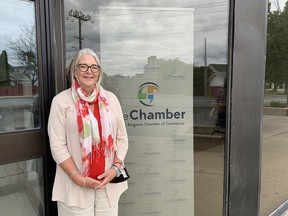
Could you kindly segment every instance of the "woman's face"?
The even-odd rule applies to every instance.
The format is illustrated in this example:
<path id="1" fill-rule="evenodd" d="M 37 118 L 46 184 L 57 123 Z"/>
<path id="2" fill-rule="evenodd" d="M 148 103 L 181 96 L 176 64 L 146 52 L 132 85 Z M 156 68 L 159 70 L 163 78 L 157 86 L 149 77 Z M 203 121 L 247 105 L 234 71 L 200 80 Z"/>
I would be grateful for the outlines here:
<path id="1" fill-rule="evenodd" d="M 86 54 L 85 54 L 81 56 L 77 65 L 76 66 L 75 76 L 81 88 L 89 95 L 91 94 L 94 89 L 96 83 L 98 79 L 100 72 L 99 73 L 100 67 L 97 71 L 98 64 L 93 56 Z M 88 69 L 87 67 L 88 65 Z"/>

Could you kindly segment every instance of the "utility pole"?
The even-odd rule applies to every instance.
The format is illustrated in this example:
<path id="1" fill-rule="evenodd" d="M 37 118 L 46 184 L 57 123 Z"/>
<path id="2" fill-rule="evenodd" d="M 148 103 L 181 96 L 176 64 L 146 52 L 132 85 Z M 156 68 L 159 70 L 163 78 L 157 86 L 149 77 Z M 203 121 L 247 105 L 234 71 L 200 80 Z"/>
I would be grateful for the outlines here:
<path id="1" fill-rule="evenodd" d="M 86 21 L 90 21 L 91 20 L 91 16 L 87 14 L 86 16 L 83 12 L 76 10 L 70 10 L 68 13 L 69 16 L 74 18 L 78 19 L 79 29 L 79 34 L 78 36 L 74 36 L 75 38 L 79 40 L 79 48 L 78 50 L 82 49 L 82 40 L 85 40 L 82 37 L 82 32 L 81 27 L 82 29 L 82 23 Z"/>
<path id="2" fill-rule="evenodd" d="M 207 93 L 207 46 L 206 37 L 204 40 L 204 96 L 205 96 L 209 95 Z"/>

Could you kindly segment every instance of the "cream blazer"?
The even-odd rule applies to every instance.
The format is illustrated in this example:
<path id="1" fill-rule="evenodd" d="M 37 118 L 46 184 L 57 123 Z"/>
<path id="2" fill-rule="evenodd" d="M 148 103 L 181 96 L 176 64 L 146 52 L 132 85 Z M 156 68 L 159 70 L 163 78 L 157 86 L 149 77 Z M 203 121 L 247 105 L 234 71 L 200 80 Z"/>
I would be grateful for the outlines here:
<path id="1" fill-rule="evenodd" d="M 51 106 L 48 123 L 48 133 L 52 155 L 56 163 L 56 173 L 53 186 L 52 197 L 52 201 L 61 201 L 70 206 L 75 206 L 83 208 L 87 207 L 87 199 L 93 199 L 94 195 L 93 189 L 87 189 L 76 185 L 62 169 L 59 165 L 61 163 L 70 157 L 72 157 L 79 171 L 82 172 L 82 161 L 80 145 L 78 134 L 77 115 L 75 106 L 72 97 L 71 88 L 66 90 L 65 90 L 54 97 Z M 120 104 L 116 96 L 111 92 L 105 91 L 106 96 L 108 99 L 111 112 L 111 120 L 113 129 L 114 143 L 117 156 L 121 161 L 124 161 L 128 148 L 128 139 L 122 111 Z M 121 194 L 128 188 L 127 181 L 120 183 L 109 183 L 106 188 L 109 201 L 112 206 L 117 205 Z"/>

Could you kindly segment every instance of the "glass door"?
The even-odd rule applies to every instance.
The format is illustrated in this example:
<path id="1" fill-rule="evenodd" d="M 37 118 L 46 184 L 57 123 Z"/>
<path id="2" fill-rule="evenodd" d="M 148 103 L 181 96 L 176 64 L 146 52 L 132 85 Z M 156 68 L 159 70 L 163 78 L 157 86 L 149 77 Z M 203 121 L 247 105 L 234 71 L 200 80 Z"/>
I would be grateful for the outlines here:
<path id="1" fill-rule="evenodd" d="M 286 152 L 287 147 L 288 115 L 287 111 L 288 105 L 288 94 L 287 75 L 288 53 L 287 55 L 288 39 L 287 34 L 284 33 L 282 29 L 288 25 L 288 21 L 287 17 L 288 7 L 286 0 L 276 1 L 269 0 L 269 4 L 267 22 L 267 44 L 265 84 L 263 109 L 262 156 L 262 169 L 260 205 L 260 216 L 269 215 L 288 215 L 288 188 L 286 184 L 287 174 L 287 170 L 286 161 L 287 157 Z"/>
<path id="2" fill-rule="evenodd" d="M 40 77 L 39 72 L 36 30 L 36 20 L 35 16 L 36 6 L 34 1 L 12 0 L 5 0 L 0 2 L 0 17 L 1 21 L 0 44 L 0 153 L 0 203 L 1 215 L 44 215 L 43 171 L 43 165 L 44 135 L 42 127 L 42 121 L 41 102 L 42 98 Z"/>
<path id="3" fill-rule="evenodd" d="M 129 147 L 126 164 L 131 175 L 128 191 L 123 194 L 120 203 L 120 215 L 153 215 L 157 216 L 204 215 L 223 215 L 224 156 L 226 129 L 226 91 L 229 1 L 200 0 L 180 1 L 125 1 L 111 0 L 107 1 L 87 0 L 79 2 L 64 0 L 66 56 L 68 61 L 79 49 L 86 47 L 93 49 L 101 57 L 102 65 L 105 75 L 103 82 L 104 88 L 113 92 L 119 99 L 123 110 L 129 137 Z"/>

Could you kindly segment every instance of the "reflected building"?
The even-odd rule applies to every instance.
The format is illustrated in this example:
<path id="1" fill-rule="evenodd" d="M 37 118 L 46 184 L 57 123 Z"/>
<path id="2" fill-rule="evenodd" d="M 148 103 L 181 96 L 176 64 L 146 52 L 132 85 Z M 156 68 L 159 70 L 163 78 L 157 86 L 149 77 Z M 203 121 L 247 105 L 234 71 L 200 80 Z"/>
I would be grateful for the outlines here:
<path id="1" fill-rule="evenodd" d="M 120 99 L 125 97 L 124 95 L 130 92 L 128 88 L 133 89 L 131 86 L 135 84 L 135 80 L 143 80 L 153 82 L 157 82 L 158 85 L 161 86 L 161 93 L 166 95 L 166 93 L 179 95 L 192 94 L 192 86 L 188 85 L 184 88 L 181 87 L 193 79 L 193 65 L 185 63 L 176 58 L 171 60 L 159 59 L 155 56 L 149 56 L 147 59 L 147 64 L 143 66 L 143 73 L 138 73 L 130 77 L 126 76 L 117 75 L 109 76 L 106 73 L 104 80 L 104 86 L 116 94 L 121 95 Z M 173 92 L 170 91 L 171 87 L 178 90 Z M 166 85 L 162 85 L 163 82 Z"/>
<path id="2" fill-rule="evenodd" d="M 211 97 L 218 97 L 221 95 L 226 95 L 226 92 L 223 92 L 223 89 L 225 85 L 225 82 L 227 78 L 227 64 L 210 64 L 208 67 L 208 95 Z"/>

